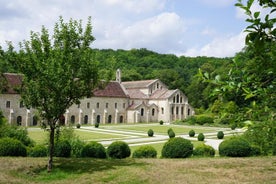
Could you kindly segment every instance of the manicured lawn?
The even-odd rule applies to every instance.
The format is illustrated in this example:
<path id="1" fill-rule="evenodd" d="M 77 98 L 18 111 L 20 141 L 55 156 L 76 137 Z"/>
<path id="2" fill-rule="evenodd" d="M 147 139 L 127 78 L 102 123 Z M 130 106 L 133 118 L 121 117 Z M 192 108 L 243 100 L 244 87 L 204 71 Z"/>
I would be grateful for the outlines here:
<path id="1" fill-rule="evenodd" d="M 236 183 L 272 184 L 276 183 L 276 157 L 260 157 L 238 158 L 199 158 L 177 159 L 134 159 L 130 158 L 124 159 L 101 159 L 79 158 L 54 158 L 54 167 L 52 172 L 48 173 L 45 166 L 47 163 L 47 158 L 0 157 L 0 183 L 28 183 L 71 184 L 83 184 L 87 183 L 100 184 L 104 183 L 121 184 L 153 184 L 188 183 L 221 183 L 225 184 Z"/>

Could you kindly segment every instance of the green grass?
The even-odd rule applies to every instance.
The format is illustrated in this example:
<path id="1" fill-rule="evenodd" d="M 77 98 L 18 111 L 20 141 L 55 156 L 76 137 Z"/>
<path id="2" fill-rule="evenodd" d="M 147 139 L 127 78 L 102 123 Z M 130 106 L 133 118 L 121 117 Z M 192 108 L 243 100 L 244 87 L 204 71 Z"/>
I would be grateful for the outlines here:
<path id="1" fill-rule="evenodd" d="M 98 184 L 106 183 L 121 184 L 138 184 L 183 183 L 222 183 L 226 184 L 235 183 L 248 183 L 261 184 L 263 183 L 272 184 L 276 182 L 276 157 L 261 157 L 239 158 L 199 158 L 177 159 L 134 159 L 130 158 L 124 159 L 100 159 L 78 158 L 54 158 L 54 167 L 51 173 L 48 173 L 45 166 L 47 162 L 47 158 L 34 158 L 12 157 L 0 157 L 0 183 L 34 183 L 38 184 L 42 183 L 57 184 L 89 183 Z"/>

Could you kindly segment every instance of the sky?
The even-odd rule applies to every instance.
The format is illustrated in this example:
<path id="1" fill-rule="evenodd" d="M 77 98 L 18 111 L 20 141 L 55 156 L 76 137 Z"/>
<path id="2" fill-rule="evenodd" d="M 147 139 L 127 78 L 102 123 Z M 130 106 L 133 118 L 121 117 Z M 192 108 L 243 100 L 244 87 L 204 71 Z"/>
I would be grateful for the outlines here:
<path id="1" fill-rule="evenodd" d="M 123 49 L 127 50 L 135 48 L 146 48 L 153 51 L 164 54 L 174 54 L 178 56 L 189 56 L 193 57 L 198 56 L 232 57 L 244 47 L 245 34 L 244 30 L 248 24 L 245 21 L 245 17 L 242 11 L 234 6 L 237 0 L 0 0 L 0 44 L 4 49 L 7 48 L 6 41 L 11 41 L 15 47 L 23 40 L 30 40 L 30 31 L 40 32 L 43 25 L 52 33 L 54 25 L 59 19 L 60 15 L 67 21 L 71 18 L 75 20 L 82 20 L 85 27 L 89 15 L 92 19 L 93 35 L 96 39 L 91 46 L 92 48 L 105 49 Z"/>

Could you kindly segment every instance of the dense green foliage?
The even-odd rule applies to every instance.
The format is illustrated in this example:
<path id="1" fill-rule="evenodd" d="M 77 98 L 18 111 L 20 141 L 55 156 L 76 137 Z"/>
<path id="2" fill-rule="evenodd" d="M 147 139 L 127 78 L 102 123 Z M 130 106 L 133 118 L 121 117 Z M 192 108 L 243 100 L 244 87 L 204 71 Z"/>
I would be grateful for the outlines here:
<path id="1" fill-rule="evenodd" d="M 97 142 L 93 141 L 88 143 L 83 147 L 81 154 L 82 157 L 86 157 L 99 158 L 106 158 L 106 151 L 102 144 L 101 144 Z"/>
<path id="2" fill-rule="evenodd" d="M 189 136 L 192 137 L 196 136 L 195 135 L 195 131 L 194 130 L 190 130 L 189 132 Z"/>
<path id="3" fill-rule="evenodd" d="M 135 158 L 156 158 L 157 156 L 157 152 L 154 147 L 147 145 L 143 145 L 145 146 L 140 146 L 139 148 L 134 151 L 132 157 Z"/>
<path id="4" fill-rule="evenodd" d="M 219 146 L 219 152 L 220 156 L 240 157 L 244 157 L 252 155 L 251 154 L 251 147 L 249 143 L 249 142 L 244 139 L 240 137 L 234 137 L 223 141 Z"/>
<path id="5" fill-rule="evenodd" d="M 217 136 L 218 139 L 223 139 L 224 138 L 224 134 L 223 131 L 218 131 Z"/>
<path id="6" fill-rule="evenodd" d="M 197 138 L 199 142 L 200 141 L 204 141 L 205 137 L 203 133 L 199 133 Z"/>
<path id="7" fill-rule="evenodd" d="M 35 145 L 34 147 L 30 147 L 28 150 L 28 156 L 33 157 L 46 157 L 48 152 L 48 150 L 46 146 L 44 145 Z"/>
<path id="8" fill-rule="evenodd" d="M 149 137 L 153 137 L 154 133 L 155 132 L 151 129 L 149 129 L 148 132 L 147 132 Z"/>
<path id="9" fill-rule="evenodd" d="M 164 145 L 162 149 L 162 157 L 165 158 L 186 158 L 191 156 L 193 152 L 193 145 L 190 140 L 185 139 L 180 137 L 175 137 L 177 138 L 172 138 L 167 141 Z"/>
<path id="10" fill-rule="evenodd" d="M 65 140 L 61 140 L 57 142 L 55 146 L 55 156 L 58 157 L 70 157 L 71 155 L 71 146 L 69 142 L 70 141 Z"/>
<path id="11" fill-rule="evenodd" d="M 116 141 L 112 143 L 108 146 L 107 150 L 107 154 L 110 158 L 121 159 L 129 157 L 131 155 L 131 151 L 127 143 L 126 143 L 122 141 Z"/>
<path id="12" fill-rule="evenodd" d="M 19 140 L 7 137 L 0 139 L 0 156 L 27 156 L 27 150 L 25 145 L 21 142 Z"/>
<path id="13" fill-rule="evenodd" d="M 201 144 L 197 146 L 193 151 L 193 156 L 200 157 L 214 157 L 215 153 L 215 149 L 211 146 L 203 144 Z"/>

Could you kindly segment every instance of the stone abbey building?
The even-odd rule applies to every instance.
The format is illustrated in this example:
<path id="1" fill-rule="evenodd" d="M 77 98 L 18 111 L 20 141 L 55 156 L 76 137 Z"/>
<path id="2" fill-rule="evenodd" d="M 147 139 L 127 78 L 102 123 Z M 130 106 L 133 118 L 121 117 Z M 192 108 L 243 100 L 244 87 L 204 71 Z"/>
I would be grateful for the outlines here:
<path id="1" fill-rule="evenodd" d="M 81 104 L 71 106 L 60 119 L 61 123 L 66 124 L 72 123 L 89 124 L 94 124 L 97 122 L 103 124 L 135 123 L 148 122 L 158 122 L 161 120 L 165 122 L 171 122 L 177 120 L 182 120 L 194 114 L 194 110 L 188 103 L 188 98 L 179 89 L 169 90 L 165 84 L 158 79 L 150 80 L 135 81 L 121 82 L 121 74 L 120 70 L 117 70 L 116 75 L 116 81 L 111 81 L 102 89 L 97 89 L 93 91 L 93 97 L 89 98 L 85 98 L 81 100 Z M 4 73 L 0 78 L 4 79 L 7 85 L 7 89 L 0 94 L 0 109 L 10 124 L 25 126 L 35 126 L 39 124 L 37 114 L 35 109 L 27 109 L 21 101 L 20 98 L 20 94 L 16 92 L 15 88 L 20 86 L 22 82 L 22 75 L 9 73 Z"/>

